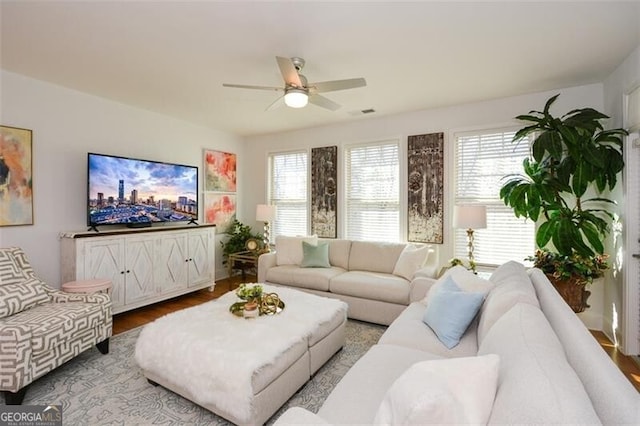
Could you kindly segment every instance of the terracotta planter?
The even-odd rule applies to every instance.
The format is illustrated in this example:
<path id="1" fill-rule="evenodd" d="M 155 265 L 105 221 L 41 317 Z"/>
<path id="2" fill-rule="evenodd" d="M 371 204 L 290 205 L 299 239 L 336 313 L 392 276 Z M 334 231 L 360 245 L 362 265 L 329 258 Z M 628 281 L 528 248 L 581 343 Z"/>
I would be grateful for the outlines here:
<path id="1" fill-rule="evenodd" d="M 591 293 L 590 291 L 586 290 L 586 280 L 582 277 L 575 275 L 568 279 L 562 280 L 555 278 L 550 274 L 546 274 L 549 279 L 559 293 L 575 313 L 579 313 L 590 307 L 587 303 L 587 300 Z"/>

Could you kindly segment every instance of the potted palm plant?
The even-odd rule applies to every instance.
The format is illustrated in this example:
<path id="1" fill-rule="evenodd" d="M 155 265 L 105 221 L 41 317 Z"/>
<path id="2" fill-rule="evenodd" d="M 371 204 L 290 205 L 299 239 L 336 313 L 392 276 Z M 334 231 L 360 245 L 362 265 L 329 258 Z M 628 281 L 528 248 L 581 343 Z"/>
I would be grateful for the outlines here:
<path id="1" fill-rule="evenodd" d="M 533 260 L 535 266 L 542 269 L 575 312 L 582 312 L 586 307 L 589 294 L 585 286 L 601 275 L 608 268 L 607 257 L 604 253 L 604 239 L 609 235 L 614 217 L 609 208 L 616 202 L 601 195 L 606 189 L 611 190 L 616 186 L 619 173 L 623 170 L 622 137 L 628 133 L 623 129 L 605 130 L 601 121 L 610 117 L 591 108 L 576 109 L 560 117 L 555 117 L 548 112 L 559 95 L 555 95 L 546 102 L 543 111 L 533 111 L 515 118 L 529 123 L 515 134 L 514 142 L 520 142 L 530 135 L 534 136 L 530 157 L 523 160 L 523 174 L 505 176 L 505 182 L 500 191 L 500 197 L 506 205 L 511 207 L 517 217 L 524 217 L 539 223 L 536 235 L 537 252 L 527 260 Z"/>

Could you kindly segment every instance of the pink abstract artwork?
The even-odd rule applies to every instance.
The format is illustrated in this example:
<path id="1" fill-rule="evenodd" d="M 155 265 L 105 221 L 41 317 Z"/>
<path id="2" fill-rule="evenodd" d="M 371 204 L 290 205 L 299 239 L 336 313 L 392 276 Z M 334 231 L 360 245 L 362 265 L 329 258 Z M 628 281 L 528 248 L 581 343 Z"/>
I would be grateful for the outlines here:
<path id="1" fill-rule="evenodd" d="M 229 227 L 234 221 L 236 212 L 236 194 L 214 194 L 206 193 L 205 198 L 204 212 L 205 214 L 205 222 L 211 224 L 215 224 L 219 233 L 226 232 Z"/>
<path id="2" fill-rule="evenodd" d="M 205 174 L 204 179 L 205 191 L 236 192 L 236 154 L 212 150 L 205 150 L 204 156 L 205 162 Z"/>

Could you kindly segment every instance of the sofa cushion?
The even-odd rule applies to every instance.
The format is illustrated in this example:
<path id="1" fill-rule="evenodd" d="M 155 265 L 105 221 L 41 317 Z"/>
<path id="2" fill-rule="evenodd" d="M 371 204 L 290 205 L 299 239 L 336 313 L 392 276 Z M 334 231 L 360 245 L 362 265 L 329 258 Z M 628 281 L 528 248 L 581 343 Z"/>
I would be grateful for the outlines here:
<path id="1" fill-rule="evenodd" d="M 74 303 L 45 303 L 11 316 L 4 320 L 4 325 L 16 325 L 27 326 L 31 328 L 31 349 L 34 355 L 49 351 L 60 345 L 77 340 L 80 334 L 102 326 L 107 320 L 103 306 L 93 303 L 72 302 Z"/>
<path id="2" fill-rule="evenodd" d="M 398 259 L 406 244 L 392 243 L 357 241 L 352 241 L 349 259 L 349 271 L 368 271 L 392 274 Z"/>
<path id="3" fill-rule="evenodd" d="M 303 253 L 303 259 L 300 265 L 304 268 L 328 268 L 331 266 L 329 262 L 329 247 L 328 243 L 318 242 L 316 246 L 303 241 L 302 243 Z"/>
<path id="4" fill-rule="evenodd" d="M 411 365 L 421 361 L 440 358 L 435 355 L 419 350 L 392 345 L 375 345 L 360 358 L 354 366 L 350 368 L 327 398 L 317 414 L 331 424 L 372 424 L 377 411 L 387 391 L 396 379 L 402 375 Z"/>
<path id="5" fill-rule="evenodd" d="M 400 276 L 410 281 L 412 280 L 416 271 L 422 267 L 426 262 L 431 248 L 427 245 L 423 245 L 407 244 L 401 253 L 394 267 L 393 274 Z"/>
<path id="6" fill-rule="evenodd" d="M 523 265 L 517 262 L 511 261 L 502 265 L 496 269 L 489 280 L 494 283 L 495 287 L 489 292 L 481 309 L 478 330 L 478 341 L 481 342 L 486 334 L 496 321 L 505 313 L 518 303 L 527 303 L 537 307 L 540 307 L 534 288 L 529 278 Z"/>
<path id="7" fill-rule="evenodd" d="M 332 266 L 337 266 L 346 270 L 348 270 L 349 264 L 349 255 L 351 247 L 351 240 L 337 239 L 320 239 L 317 241 L 327 242 L 329 245 L 329 261 Z"/>
<path id="8" fill-rule="evenodd" d="M 408 281 L 403 278 L 390 274 L 360 271 L 348 271 L 331 279 L 329 285 L 329 289 L 332 293 L 386 302 L 408 305 L 410 285 Z"/>
<path id="9" fill-rule="evenodd" d="M 438 360 L 423 361 L 413 365 L 392 384 L 380 406 L 374 420 L 374 424 L 394 425 L 433 424 L 486 424 L 490 415 L 497 387 L 499 359 L 498 355 L 491 355 Z"/>
<path id="10" fill-rule="evenodd" d="M 450 274 L 444 281 L 431 295 L 423 319 L 425 323 L 435 332 L 439 339 L 446 347 L 450 349 L 456 346 L 478 312 L 483 302 L 485 294 L 481 292 L 464 292 L 456 284 Z"/>
<path id="11" fill-rule="evenodd" d="M 420 350 L 440 356 L 445 357 L 460 357 L 476 355 L 478 349 L 476 333 L 477 324 L 477 320 L 473 321 L 466 332 L 462 337 L 459 344 L 453 348 L 449 349 L 439 340 L 431 328 L 423 322 L 423 318 L 426 308 L 425 304 L 421 302 L 414 302 L 407 307 L 386 330 L 379 340 L 379 344 L 391 344 Z"/>
<path id="12" fill-rule="evenodd" d="M 42 282 L 35 278 L 26 279 L 22 282 L 17 284 L 6 284 L 0 286 L 0 318 L 4 318 L 18 313 L 33 307 L 39 304 L 45 303 L 49 301 L 49 297 Z"/>
<path id="13" fill-rule="evenodd" d="M 303 259 L 303 253 L 302 242 L 305 241 L 308 243 L 315 245 L 317 244 L 317 236 L 303 236 L 299 237 L 281 236 L 276 236 L 276 263 L 278 266 L 285 265 L 300 265 Z"/>
<path id="14" fill-rule="evenodd" d="M 498 390 L 491 415 L 490 423 L 499 424 L 599 424 L 600 421 L 580 380 L 568 362 L 562 346 L 541 310 L 529 304 L 518 303 L 502 316 L 491 328 L 480 345 L 478 355 L 494 353 L 501 357 Z"/>
<path id="15" fill-rule="evenodd" d="M 331 279 L 341 274 L 346 273 L 344 269 L 338 267 L 322 268 L 304 268 L 294 265 L 285 265 L 269 268 L 266 274 L 266 281 L 270 283 L 293 286 L 299 288 L 303 288 L 321 291 L 329 291 Z"/>

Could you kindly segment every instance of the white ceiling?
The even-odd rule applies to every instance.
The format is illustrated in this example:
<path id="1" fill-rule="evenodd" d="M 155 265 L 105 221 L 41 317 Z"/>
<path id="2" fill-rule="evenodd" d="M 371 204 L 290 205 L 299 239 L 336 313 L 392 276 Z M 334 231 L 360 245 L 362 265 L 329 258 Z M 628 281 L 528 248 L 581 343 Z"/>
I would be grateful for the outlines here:
<path id="1" fill-rule="evenodd" d="M 148 1 L 1 1 L 1 63 L 2 69 L 232 133 L 242 135 L 254 135 L 360 119 L 600 82 L 610 74 L 640 43 L 640 2 L 550 2 L 333 2 L 299 1 L 276 2 Z M 282 81 L 274 56 L 302 56 L 307 62 L 303 72 L 311 82 L 358 77 L 367 78 L 367 87 L 325 94 L 344 107 L 333 113 L 312 105 L 300 110 L 283 107 L 269 112 L 264 111 L 280 94 L 276 92 L 223 88 L 222 83 L 281 86 Z M 373 107 L 377 113 L 364 116 L 359 111 Z"/>

